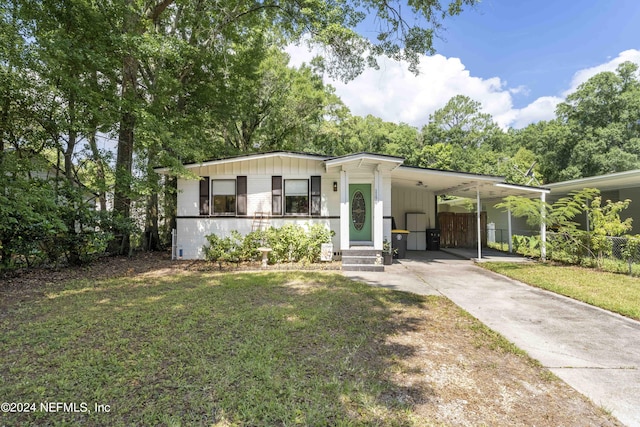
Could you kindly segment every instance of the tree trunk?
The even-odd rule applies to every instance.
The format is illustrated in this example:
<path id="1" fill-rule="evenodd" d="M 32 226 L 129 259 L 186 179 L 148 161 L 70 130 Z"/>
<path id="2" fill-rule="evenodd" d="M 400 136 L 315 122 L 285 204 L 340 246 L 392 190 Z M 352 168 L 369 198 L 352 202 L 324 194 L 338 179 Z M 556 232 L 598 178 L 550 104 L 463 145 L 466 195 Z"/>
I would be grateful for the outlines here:
<path id="1" fill-rule="evenodd" d="M 123 60 L 122 85 L 121 93 L 122 107 L 117 151 L 113 214 L 116 221 L 116 244 L 120 244 L 116 251 L 122 255 L 129 254 L 131 250 L 130 236 L 131 204 L 132 200 L 131 193 L 133 155 L 134 149 L 134 132 L 136 123 L 135 112 L 135 106 L 138 101 L 137 86 L 139 66 L 138 60 L 131 54 L 127 54 Z M 145 32 L 144 28 L 139 27 L 140 19 L 147 19 L 156 24 L 164 11 L 172 4 L 175 0 L 161 0 L 157 3 L 153 2 L 142 17 L 134 12 L 134 0 L 126 0 L 128 11 L 124 18 L 123 33 L 139 35 Z"/>
<path id="2" fill-rule="evenodd" d="M 77 139 L 77 132 L 75 128 L 75 94 L 70 90 L 68 104 L 69 121 L 68 138 L 68 142 L 64 152 L 64 174 L 68 185 L 73 186 L 74 179 L 73 172 L 73 152 L 74 152 Z"/>
<path id="3" fill-rule="evenodd" d="M 177 223 L 176 216 L 177 218 L 177 178 L 172 176 L 167 176 L 164 187 L 165 191 L 164 200 L 164 212 L 165 220 L 167 225 L 166 236 L 164 236 L 164 242 L 170 242 L 172 230 L 176 229 Z"/>
<path id="4" fill-rule="evenodd" d="M 131 218 L 131 188 L 134 140 L 135 118 L 133 111 L 133 105 L 136 99 L 136 87 L 138 68 L 138 63 L 133 56 L 127 55 L 123 63 L 123 80 L 121 94 L 123 102 L 119 132 L 116 166 L 113 215 L 117 222 L 116 229 L 116 242 L 119 246 L 115 251 L 121 255 L 130 254 L 130 230 L 127 224 Z"/>
<path id="5" fill-rule="evenodd" d="M 64 151 L 64 171 L 67 189 L 64 193 L 66 197 L 67 209 L 73 209 L 75 212 L 75 205 L 77 201 L 74 195 L 76 188 L 73 170 L 73 154 L 77 140 L 75 100 L 75 94 L 72 89 L 69 93 L 68 106 L 69 119 L 68 132 L 68 140 L 67 145 Z M 81 262 L 78 239 L 76 216 L 69 213 L 66 219 L 67 234 L 68 238 L 66 245 L 68 253 L 68 260 L 71 265 L 79 265 Z"/>
<path id="6" fill-rule="evenodd" d="M 151 189 L 151 193 L 147 200 L 144 239 L 144 249 L 148 251 L 158 251 L 162 250 L 159 234 L 158 211 L 158 192 L 157 194 L 159 176 L 153 169 L 153 164 L 157 155 L 155 149 L 150 149 L 148 154 L 147 165 L 147 186 Z"/>
<path id="7" fill-rule="evenodd" d="M 96 139 L 97 129 L 95 124 L 88 138 L 90 148 L 92 153 L 92 157 L 96 165 L 96 178 L 98 185 L 98 201 L 101 212 L 106 212 L 107 208 L 106 203 L 106 180 L 103 160 L 99 152 Z"/>

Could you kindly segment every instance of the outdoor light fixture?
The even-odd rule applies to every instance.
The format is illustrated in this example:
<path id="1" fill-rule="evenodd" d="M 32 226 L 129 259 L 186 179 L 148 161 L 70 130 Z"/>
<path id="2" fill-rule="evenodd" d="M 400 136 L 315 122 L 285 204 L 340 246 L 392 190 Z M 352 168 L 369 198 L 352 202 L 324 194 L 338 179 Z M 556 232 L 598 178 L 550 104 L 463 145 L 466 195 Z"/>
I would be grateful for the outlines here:
<path id="1" fill-rule="evenodd" d="M 335 180 L 333 183 L 333 191 L 336 192 L 337 192 L 338 188 L 337 182 Z"/>

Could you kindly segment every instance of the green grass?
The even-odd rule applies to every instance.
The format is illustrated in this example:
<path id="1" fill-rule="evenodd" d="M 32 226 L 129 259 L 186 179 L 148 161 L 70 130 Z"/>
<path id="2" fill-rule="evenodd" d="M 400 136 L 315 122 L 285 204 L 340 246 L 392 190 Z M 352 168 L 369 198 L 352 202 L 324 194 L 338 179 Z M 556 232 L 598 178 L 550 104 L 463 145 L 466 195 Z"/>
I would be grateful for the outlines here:
<path id="1" fill-rule="evenodd" d="M 555 292 L 640 321 L 640 278 L 619 274 L 598 271 L 593 269 L 544 263 L 519 263 L 486 262 L 477 265 L 534 286 Z"/>
<path id="2" fill-rule="evenodd" d="M 390 398 L 400 386 L 390 381 L 388 373 L 393 370 L 393 351 L 384 341 L 408 326 L 393 320 L 393 313 L 407 306 L 417 307 L 428 303 L 425 298 L 354 283 L 339 275 L 289 272 L 256 274 L 215 274 L 189 273 L 158 277 L 121 278 L 102 281 L 78 281 L 47 288 L 45 296 L 16 299 L 0 317 L 0 391 L 1 401 L 86 403 L 91 413 L 0 413 L 0 425 L 181 425 L 245 425 L 258 426 L 287 425 L 412 425 L 412 415 L 406 403 Z M 110 413 L 94 413 L 94 404 L 109 405 Z"/>

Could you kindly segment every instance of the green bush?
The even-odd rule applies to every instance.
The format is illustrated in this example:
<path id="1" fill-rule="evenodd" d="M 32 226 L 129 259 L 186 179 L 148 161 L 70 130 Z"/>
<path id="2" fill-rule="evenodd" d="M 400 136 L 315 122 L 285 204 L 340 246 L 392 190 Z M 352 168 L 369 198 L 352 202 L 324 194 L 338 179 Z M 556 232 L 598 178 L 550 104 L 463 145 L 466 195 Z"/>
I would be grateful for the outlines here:
<path id="1" fill-rule="evenodd" d="M 288 224 L 280 228 L 272 227 L 265 231 L 254 231 L 244 236 L 234 230 L 229 237 L 220 237 L 214 234 L 206 236 L 208 243 L 204 248 L 205 259 L 218 263 L 221 269 L 223 263 L 228 262 L 238 263 L 248 261 L 254 261 L 260 258 L 261 254 L 258 248 L 265 246 L 271 248 L 268 259 L 272 263 L 295 262 L 301 261 L 308 262 L 319 262 L 322 243 L 329 243 L 334 233 L 321 224 L 312 224 L 308 229 L 296 224 Z"/>
<path id="2" fill-rule="evenodd" d="M 288 224 L 280 228 L 276 228 L 272 227 L 267 230 L 267 238 L 268 246 L 273 250 L 270 254 L 270 259 L 274 262 L 296 262 L 302 259 L 308 250 L 306 243 L 306 232 L 302 226 L 295 224 Z"/>
<path id="3" fill-rule="evenodd" d="M 204 248 L 205 258 L 209 261 L 218 262 L 220 269 L 223 263 L 238 263 L 247 260 L 243 258 L 243 246 L 244 240 L 241 234 L 235 230 L 232 231 L 230 236 L 222 238 L 214 234 L 206 236 L 209 243 Z"/>
<path id="4" fill-rule="evenodd" d="M 0 173 L 0 188 L 4 189 L 0 194 L 0 270 L 23 266 L 36 266 L 44 264 L 57 264 L 64 260 L 71 264 L 79 264 L 91 261 L 95 257 L 104 253 L 107 245 L 113 237 L 109 231 L 111 227 L 107 212 L 97 212 L 87 198 L 86 190 L 72 186 L 64 181 L 46 180 L 25 177 L 15 170 Z"/>
<path id="5" fill-rule="evenodd" d="M 540 249 L 541 241 L 539 236 L 531 236 L 513 235 L 512 238 L 514 251 L 522 255 L 530 257 L 539 257 L 540 253 Z"/>
<path id="6" fill-rule="evenodd" d="M 243 261 L 252 261 L 260 259 L 262 253 L 257 249 L 266 245 L 266 233 L 261 230 L 257 230 L 251 232 L 246 235 L 242 241 L 240 256 Z"/>
<path id="7" fill-rule="evenodd" d="M 623 258 L 627 261 L 628 268 L 628 272 L 630 275 L 634 275 L 634 270 L 633 265 L 640 262 L 640 235 L 628 235 L 625 243 L 622 249 L 622 254 Z"/>
<path id="8" fill-rule="evenodd" d="M 331 238 L 335 233 L 324 226 L 324 225 L 316 223 L 310 226 L 307 235 L 307 253 L 305 259 L 310 262 L 317 262 L 320 260 L 321 250 L 321 244 L 331 242 Z"/>

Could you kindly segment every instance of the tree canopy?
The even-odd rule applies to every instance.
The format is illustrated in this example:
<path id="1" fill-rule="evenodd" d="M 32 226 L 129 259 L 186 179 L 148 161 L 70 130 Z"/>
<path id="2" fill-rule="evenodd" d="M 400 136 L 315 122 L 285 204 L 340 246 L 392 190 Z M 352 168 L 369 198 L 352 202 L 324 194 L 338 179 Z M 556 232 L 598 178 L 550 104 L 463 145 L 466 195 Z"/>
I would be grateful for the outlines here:
<path id="1" fill-rule="evenodd" d="M 16 195 L 4 204 L 0 228 L 1 263 L 8 264 L 19 254 L 34 253 L 34 245 L 14 242 L 50 242 L 72 262 L 79 262 L 111 241 L 111 252 L 128 253 L 133 246 L 159 250 L 166 241 L 175 215 L 176 179 L 169 177 L 162 187 L 153 167 L 167 165 L 178 175 L 188 175 L 181 166 L 184 162 L 247 152 L 280 149 L 338 155 L 365 150 L 404 157 L 408 165 L 506 176 L 511 183 L 537 184 L 635 168 L 640 164 L 640 81 L 637 64 L 624 63 L 614 72 L 600 73 L 583 84 L 558 107 L 555 120 L 533 124 L 522 130 L 501 129 L 478 101 L 458 94 L 432 115 L 421 130 L 404 123 L 390 123 L 373 116 L 355 117 L 322 79 L 324 73 L 350 81 L 382 55 L 407 62 L 416 73 L 419 55 L 434 53 L 433 42 L 447 19 L 476 4 L 477 0 L 418 0 L 409 2 L 377 0 L 306 0 L 294 2 L 267 1 L 137 0 L 8 0 L 0 5 L 0 165 L 4 195 Z M 292 68 L 283 47 L 293 43 L 320 46 L 323 54 L 309 64 Z M 377 28 L 376 36 L 367 38 L 357 32 L 360 25 Z M 35 232 L 41 239 L 25 239 Z M 36 182 L 39 191 L 29 191 Z M 49 179 L 40 179 L 44 170 Z"/>
<path id="2" fill-rule="evenodd" d="M 132 246 L 131 232 L 141 225 L 134 220 L 144 213 L 142 246 L 152 249 L 160 247 L 159 215 L 172 216 L 171 187 L 161 198 L 153 165 L 171 165 L 179 174 L 181 162 L 242 152 L 281 148 L 319 150 L 326 147 L 317 137 L 329 133 L 331 120 L 350 120 L 345 108 L 330 88 L 322 83 L 320 71 L 348 80 L 361 73 L 365 66 L 376 66 L 376 57 L 383 54 L 407 62 L 415 72 L 419 55 L 433 53 L 433 41 L 447 17 L 455 16 L 478 0 L 420 0 L 408 2 L 379 0 L 306 0 L 293 2 L 232 0 L 228 1 L 176 0 L 51 0 L 9 0 L 0 5 L 0 78 L 0 159 L 3 176 L 14 177 L 2 181 L 6 194 L 27 184 L 23 169 L 9 169 L 7 162 L 39 156 L 49 161 L 56 177 L 52 200 L 68 205 L 94 203 L 112 213 L 110 224 L 102 223 L 102 230 L 112 241 L 112 250 L 126 254 Z M 292 69 L 281 49 L 289 43 L 305 43 L 322 47 L 325 53 L 311 65 Z M 78 217 L 67 215 L 62 223 L 70 238 L 65 240 L 70 262 L 79 260 Z M 364 38 L 356 29 L 366 20 L 377 26 L 378 32 L 373 39 Z M 115 142 L 114 149 L 99 146 L 98 141 L 105 138 Z M 8 230 L 19 211 L 4 224 Z M 1 243 L 8 249 L 10 239 L 4 235 Z M 1 260 L 11 262 L 11 254 Z"/>

